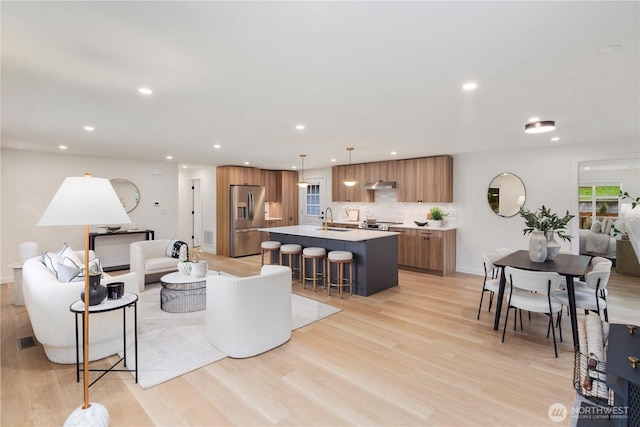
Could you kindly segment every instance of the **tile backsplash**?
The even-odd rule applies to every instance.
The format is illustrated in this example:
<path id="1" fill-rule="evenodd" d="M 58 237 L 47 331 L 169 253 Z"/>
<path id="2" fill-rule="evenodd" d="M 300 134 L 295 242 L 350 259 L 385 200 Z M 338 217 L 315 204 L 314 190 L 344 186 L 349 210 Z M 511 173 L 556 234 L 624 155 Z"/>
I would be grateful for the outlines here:
<path id="1" fill-rule="evenodd" d="M 397 202 L 397 189 L 388 189 L 386 190 L 375 190 L 375 202 L 371 203 L 341 203 L 334 202 L 330 205 L 335 213 L 336 219 L 346 220 L 346 208 L 359 209 L 359 220 L 361 221 L 367 218 L 367 216 L 375 218 L 379 220 L 411 223 L 414 221 L 425 221 L 430 208 L 437 205 L 450 215 L 445 216 L 444 225 L 457 227 L 457 208 L 455 203 L 411 203 Z"/>

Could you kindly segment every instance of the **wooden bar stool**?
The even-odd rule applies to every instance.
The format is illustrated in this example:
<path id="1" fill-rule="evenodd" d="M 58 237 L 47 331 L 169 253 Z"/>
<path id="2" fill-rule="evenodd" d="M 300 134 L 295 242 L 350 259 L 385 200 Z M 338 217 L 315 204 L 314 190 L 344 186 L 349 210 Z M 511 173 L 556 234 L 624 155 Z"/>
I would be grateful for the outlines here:
<path id="1" fill-rule="evenodd" d="M 297 273 L 298 281 L 302 282 L 301 266 L 301 262 L 302 246 L 298 244 L 285 244 L 280 246 L 280 265 L 286 265 L 290 267 L 292 271 L 292 280 Z M 287 259 L 288 263 L 285 263 L 285 259 Z M 296 265 L 296 258 L 297 260 L 297 268 Z"/>
<path id="2" fill-rule="evenodd" d="M 317 282 L 319 279 L 321 287 L 325 285 L 326 266 L 326 251 L 324 248 L 312 247 L 303 248 L 302 255 L 302 288 L 304 289 L 306 280 L 311 280 L 313 285 L 313 290 L 316 291 Z M 312 264 L 312 276 L 308 278 L 306 271 L 307 260 L 310 260 Z M 321 267 L 321 272 L 318 271 L 318 267 Z"/>
<path id="3" fill-rule="evenodd" d="M 328 253 L 327 261 L 328 265 L 327 267 L 328 271 L 327 276 L 327 295 L 330 295 L 332 285 L 333 286 L 339 288 L 339 293 L 341 299 L 344 296 L 343 291 L 345 287 L 349 287 L 350 291 L 350 295 L 353 295 L 353 269 L 354 261 L 352 252 L 346 251 L 332 251 Z M 331 281 L 331 265 L 336 263 L 336 273 L 337 277 L 335 283 Z M 348 281 L 345 282 L 346 278 L 344 276 L 346 263 L 349 265 L 349 274 Z"/>
<path id="4" fill-rule="evenodd" d="M 261 266 L 265 265 L 264 258 L 267 253 L 269 257 L 269 264 L 278 264 L 278 253 L 281 246 L 281 243 L 277 241 L 264 241 L 261 245 L 261 253 L 262 259 Z"/>

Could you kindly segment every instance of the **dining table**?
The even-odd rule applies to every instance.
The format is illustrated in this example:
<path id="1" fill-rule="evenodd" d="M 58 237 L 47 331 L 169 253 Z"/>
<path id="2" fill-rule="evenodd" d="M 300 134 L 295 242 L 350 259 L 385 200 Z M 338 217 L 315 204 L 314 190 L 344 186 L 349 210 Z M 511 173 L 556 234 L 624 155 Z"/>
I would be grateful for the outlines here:
<path id="1" fill-rule="evenodd" d="M 578 349 L 579 343 L 578 339 L 577 318 L 575 303 L 574 278 L 583 277 L 591 260 L 590 256 L 561 253 L 556 256 L 553 260 L 546 260 L 543 262 L 535 262 L 531 261 L 528 250 L 518 250 L 492 263 L 501 269 L 499 289 L 498 292 L 494 323 L 494 330 L 498 330 L 499 326 L 502 304 L 506 282 L 505 269 L 508 266 L 531 271 L 552 272 L 556 272 L 565 277 L 568 297 L 572 333 L 574 349 Z"/>

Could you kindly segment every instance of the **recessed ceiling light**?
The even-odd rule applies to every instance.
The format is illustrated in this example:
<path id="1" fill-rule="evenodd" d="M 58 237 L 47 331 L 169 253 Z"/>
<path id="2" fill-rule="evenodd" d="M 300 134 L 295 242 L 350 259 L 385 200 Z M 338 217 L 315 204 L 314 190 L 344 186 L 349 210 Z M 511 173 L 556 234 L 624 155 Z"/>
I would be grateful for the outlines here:
<path id="1" fill-rule="evenodd" d="M 183 165 L 182 167 L 183 169 L 187 169 L 189 167 L 187 165 Z"/>
<path id="2" fill-rule="evenodd" d="M 221 145 L 219 144 L 215 144 L 213 145 L 214 149 L 220 149 L 221 147 Z"/>
<path id="3" fill-rule="evenodd" d="M 395 151 L 391 151 L 390 153 L 391 155 L 395 155 L 398 153 Z"/>
<path id="4" fill-rule="evenodd" d="M 146 87 L 140 87 L 138 90 L 139 93 L 145 95 L 151 95 L 153 92 L 150 88 Z"/>
<path id="5" fill-rule="evenodd" d="M 304 130 L 305 128 L 306 127 L 302 124 L 298 124 L 297 126 L 296 124 L 296 129 L 299 130 Z"/>
<path id="6" fill-rule="evenodd" d="M 555 142 L 560 140 L 560 137 L 553 137 L 552 136 L 551 141 L 554 141 Z"/>
<path id="7" fill-rule="evenodd" d="M 88 132 L 91 132 L 95 130 L 96 129 L 92 126 L 88 125 L 85 125 L 83 129 Z"/>
<path id="8" fill-rule="evenodd" d="M 245 161 L 244 164 L 244 165 L 248 165 L 251 163 L 249 161 Z"/>
<path id="9" fill-rule="evenodd" d="M 333 158 L 329 161 L 334 162 L 338 161 L 336 160 L 338 159 Z"/>
<path id="10" fill-rule="evenodd" d="M 57 147 L 61 150 L 66 150 L 68 147 L 64 145 L 61 145 Z"/>
<path id="11" fill-rule="evenodd" d="M 621 48 L 621 45 L 614 44 L 601 48 L 598 52 L 598 53 L 603 54 L 607 54 L 615 51 Z"/>
<path id="12" fill-rule="evenodd" d="M 292 166 L 292 169 L 297 169 L 297 166 L 293 165 L 295 166 Z"/>
<path id="13" fill-rule="evenodd" d="M 534 134 L 548 132 L 552 131 L 556 129 L 555 122 L 553 121 L 536 121 L 525 124 L 525 133 Z"/>
<path id="14" fill-rule="evenodd" d="M 477 83 L 473 82 L 467 82 L 462 86 L 463 90 L 467 91 L 471 91 L 476 89 L 477 87 Z"/>
<path id="15" fill-rule="evenodd" d="M 589 166 L 585 166 L 584 168 L 585 170 L 589 170 L 591 168 Z"/>
<path id="16" fill-rule="evenodd" d="M 167 156 L 166 157 L 167 160 L 172 160 L 173 158 L 173 156 L 169 155 Z"/>

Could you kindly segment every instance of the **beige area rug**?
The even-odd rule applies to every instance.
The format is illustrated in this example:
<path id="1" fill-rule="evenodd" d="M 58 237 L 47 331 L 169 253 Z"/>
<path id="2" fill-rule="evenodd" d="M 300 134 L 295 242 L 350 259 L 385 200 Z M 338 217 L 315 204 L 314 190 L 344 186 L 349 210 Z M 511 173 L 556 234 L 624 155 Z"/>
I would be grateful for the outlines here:
<path id="1" fill-rule="evenodd" d="M 224 358 L 227 356 L 206 341 L 206 310 L 192 313 L 166 313 L 160 309 L 160 284 L 151 284 L 139 295 L 138 310 L 138 359 L 140 367 L 138 374 L 138 383 L 144 390 Z M 292 331 L 341 311 L 341 309 L 307 298 L 292 294 Z M 127 364 L 130 369 L 135 368 L 133 341 L 128 339 Z"/>

